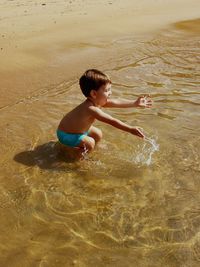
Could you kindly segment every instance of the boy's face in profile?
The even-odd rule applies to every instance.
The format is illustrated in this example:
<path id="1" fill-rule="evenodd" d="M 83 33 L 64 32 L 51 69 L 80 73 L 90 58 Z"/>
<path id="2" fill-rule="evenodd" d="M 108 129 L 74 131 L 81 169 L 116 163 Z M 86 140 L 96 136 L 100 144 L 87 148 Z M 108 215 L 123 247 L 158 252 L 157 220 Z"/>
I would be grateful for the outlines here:
<path id="1" fill-rule="evenodd" d="M 98 103 L 101 106 L 105 105 L 107 103 L 107 99 L 111 96 L 112 92 L 111 91 L 111 84 L 109 83 L 105 84 L 107 85 L 103 85 L 96 91 L 95 92 L 95 96 L 94 94 L 95 99 Z"/>

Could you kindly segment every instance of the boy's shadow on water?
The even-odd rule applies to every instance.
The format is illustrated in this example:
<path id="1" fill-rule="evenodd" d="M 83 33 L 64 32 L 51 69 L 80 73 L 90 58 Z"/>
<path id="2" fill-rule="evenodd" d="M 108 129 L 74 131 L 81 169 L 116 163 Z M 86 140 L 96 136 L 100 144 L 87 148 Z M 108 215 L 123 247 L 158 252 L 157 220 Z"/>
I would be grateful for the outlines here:
<path id="1" fill-rule="evenodd" d="M 66 164 L 65 165 L 62 163 L 72 163 L 78 160 L 74 159 L 76 158 L 70 156 L 70 153 L 67 154 L 66 152 L 64 153 L 59 143 L 54 141 L 50 141 L 50 142 L 40 145 L 36 147 L 32 150 L 29 150 L 21 152 L 15 155 L 13 159 L 17 162 L 23 164 L 27 166 L 37 166 L 41 168 L 42 169 L 54 169 L 61 170 L 66 169 Z"/>

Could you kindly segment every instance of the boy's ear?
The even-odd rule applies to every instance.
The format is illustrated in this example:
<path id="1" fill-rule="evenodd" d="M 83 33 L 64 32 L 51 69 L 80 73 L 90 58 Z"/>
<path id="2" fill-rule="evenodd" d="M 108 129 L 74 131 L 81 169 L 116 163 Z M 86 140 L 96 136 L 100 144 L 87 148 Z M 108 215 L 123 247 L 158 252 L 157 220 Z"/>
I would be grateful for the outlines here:
<path id="1" fill-rule="evenodd" d="M 97 94 L 97 91 L 92 89 L 90 92 L 90 96 L 95 99 Z"/>

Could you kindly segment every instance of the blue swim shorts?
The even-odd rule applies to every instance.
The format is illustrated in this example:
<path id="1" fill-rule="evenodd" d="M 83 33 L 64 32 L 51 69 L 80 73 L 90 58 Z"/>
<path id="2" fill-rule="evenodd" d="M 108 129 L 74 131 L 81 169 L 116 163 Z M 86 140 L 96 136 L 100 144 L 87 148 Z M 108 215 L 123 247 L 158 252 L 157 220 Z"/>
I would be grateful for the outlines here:
<path id="1" fill-rule="evenodd" d="M 57 130 L 57 135 L 58 139 L 60 142 L 61 143 L 68 146 L 73 147 L 74 147 L 78 146 L 81 142 L 83 138 L 83 137 L 87 136 L 89 132 L 87 131 L 83 133 L 80 134 L 76 133 L 67 133 L 63 131 L 59 130 Z"/>

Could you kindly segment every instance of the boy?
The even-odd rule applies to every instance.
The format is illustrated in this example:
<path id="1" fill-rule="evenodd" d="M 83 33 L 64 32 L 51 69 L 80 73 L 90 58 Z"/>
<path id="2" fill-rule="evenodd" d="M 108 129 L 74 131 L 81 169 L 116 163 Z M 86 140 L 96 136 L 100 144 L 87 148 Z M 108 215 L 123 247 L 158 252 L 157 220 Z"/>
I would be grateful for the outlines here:
<path id="1" fill-rule="evenodd" d="M 86 98 L 86 100 L 76 107 L 74 109 L 64 116 L 59 125 L 57 131 L 57 135 L 60 142 L 62 144 L 66 147 L 72 147 L 79 150 L 81 154 L 83 151 L 89 152 L 94 149 L 95 145 L 101 140 L 102 136 L 101 130 L 93 126 L 92 125 L 96 119 L 103 122 L 111 125 L 117 128 L 130 133 L 139 137 L 144 138 L 144 135 L 141 130 L 137 127 L 133 127 L 119 120 L 114 118 L 101 110 L 102 107 L 107 108 L 114 107 L 118 108 L 141 107 L 152 107 L 152 101 L 149 96 L 145 96 L 139 97 L 136 101 L 120 99 L 110 99 L 111 93 L 111 81 L 107 75 L 98 70 L 94 69 L 90 69 L 85 72 L 82 76 L 79 81 L 80 87 L 82 91 Z"/>

